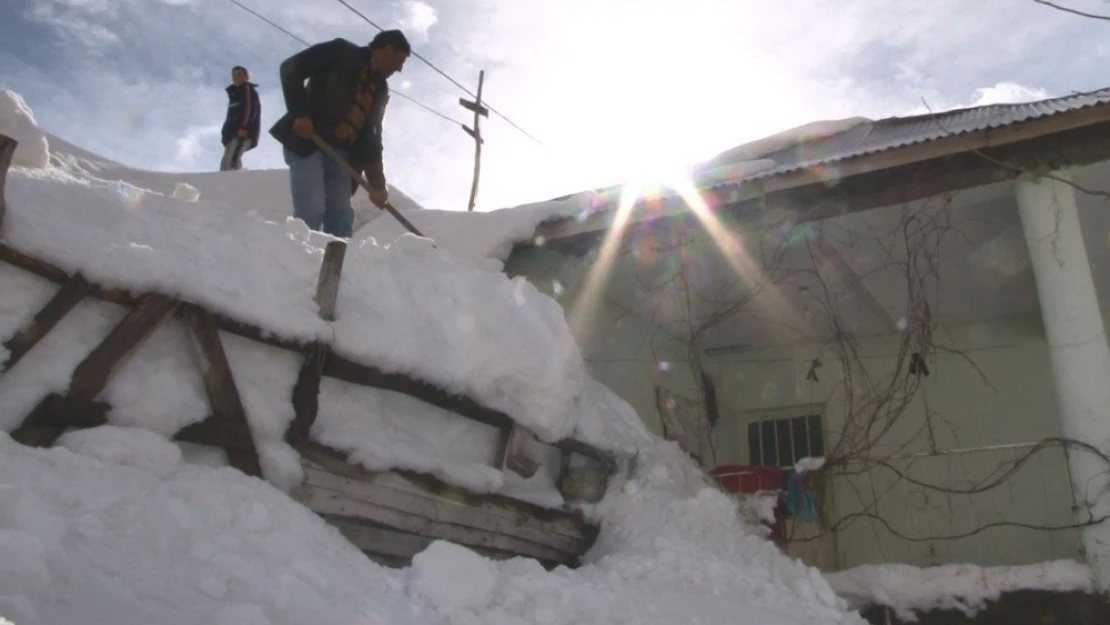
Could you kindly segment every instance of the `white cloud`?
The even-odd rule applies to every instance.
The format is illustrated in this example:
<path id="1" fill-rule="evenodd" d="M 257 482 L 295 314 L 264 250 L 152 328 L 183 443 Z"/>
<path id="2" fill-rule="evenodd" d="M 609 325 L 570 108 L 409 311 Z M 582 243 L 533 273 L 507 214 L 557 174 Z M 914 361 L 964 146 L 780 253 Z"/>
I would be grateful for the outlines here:
<path id="1" fill-rule="evenodd" d="M 486 69 L 485 100 L 544 142 L 538 145 L 494 114 L 482 122 L 484 143 L 479 210 L 521 203 L 619 181 L 637 161 L 699 159 L 742 143 L 816 120 L 910 114 L 925 101 L 935 110 L 999 101 L 1016 101 L 1106 86 L 1097 65 L 1078 63 L 1058 42 L 1067 39 L 1074 49 L 1094 50 L 1103 43 L 1105 25 L 1014 0 L 932 0 L 927 3 L 892 3 L 881 0 L 805 1 L 761 4 L 758 14 L 735 0 L 563 0 L 559 3 L 513 0 L 398 0 L 355 5 L 386 28 L 398 23 L 419 40 L 435 25 L 438 36 L 420 46 L 420 53 L 473 90 L 479 69 Z M 284 167 L 280 148 L 265 132 L 284 111 L 277 75 L 278 64 L 303 45 L 231 3 L 186 0 L 36 0 L 34 20 L 55 27 L 52 63 L 28 58 L 21 43 L 0 41 L 0 66 L 15 68 L 0 77 L 0 84 L 23 94 L 47 129 L 117 161 L 141 167 L 216 169 L 221 149 L 217 134 L 198 130 L 222 121 L 226 99 L 222 91 L 232 63 L 248 66 L 263 98 L 263 140 L 244 160 L 249 168 Z M 384 130 L 388 179 L 426 206 L 464 209 L 472 171 L 473 143 L 458 127 L 401 98 L 393 98 Z M 335 1 L 270 0 L 245 3 L 311 44 L 339 36 L 364 44 L 375 31 Z M 392 85 L 424 104 L 467 124 L 457 87 L 414 58 Z"/>
<path id="2" fill-rule="evenodd" d="M 991 87 L 980 88 L 975 90 L 971 106 L 983 106 L 992 104 L 1029 102 L 1054 97 L 1049 91 L 1036 87 L 1030 87 L 1011 82 L 1001 82 Z"/>
<path id="3" fill-rule="evenodd" d="M 427 37 L 429 29 L 438 22 L 438 16 L 436 10 L 431 6 L 420 0 L 406 0 L 404 4 L 405 16 L 403 21 L 403 25 L 407 30 L 414 31 L 422 37 Z"/>
<path id="4" fill-rule="evenodd" d="M 220 143 L 220 125 L 206 125 L 186 128 L 184 135 L 176 140 L 176 150 L 172 162 L 175 169 L 186 171 L 201 169 L 207 169 L 211 167 L 211 163 L 205 162 L 206 147 Z"/>

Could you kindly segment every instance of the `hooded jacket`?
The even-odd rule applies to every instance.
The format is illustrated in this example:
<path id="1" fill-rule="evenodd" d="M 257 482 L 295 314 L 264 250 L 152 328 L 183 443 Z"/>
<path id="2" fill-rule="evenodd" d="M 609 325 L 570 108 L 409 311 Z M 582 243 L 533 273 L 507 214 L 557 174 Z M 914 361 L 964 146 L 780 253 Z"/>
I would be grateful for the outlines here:
<path id="1" fill-rule="evenodd" d="M 261 109 L 257 85 L 248 81 L 240 85 L 229 85 L 226 89 L 228 96 L 228 109 L 221 133 L 223 146 L 227 146 L 233 138 L 237 137 L 239 128 L 247 129 L 247 137 L 251 139 L 250 149 L 257 147 L 260 134 Z"/>

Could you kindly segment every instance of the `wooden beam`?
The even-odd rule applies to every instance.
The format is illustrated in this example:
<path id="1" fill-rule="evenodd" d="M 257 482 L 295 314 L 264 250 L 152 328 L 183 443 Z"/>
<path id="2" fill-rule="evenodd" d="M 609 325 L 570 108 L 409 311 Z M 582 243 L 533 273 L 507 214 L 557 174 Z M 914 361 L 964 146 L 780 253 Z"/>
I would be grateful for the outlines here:
<path id="1" fill-rule="evenodd" d="M 354 545 L 373 559 L 387 566 L 404 567 L 411 565 L 412 558 L 437 539 L 433 537 L 423 536 L 402 531 L 380 524 L 376 524 L 353 518 L 326 514 L 320 514 L 322 518 L 336 529 Z M 479 554 L 492 559 L 510 559 L 519 555 L 517 553 L 472 545 L 466 546 Z M 550 570 L 560 565 L 574 567 L 578 565 L 578 558 L 564 556 L 558 561 L 536 558 L 544 567 Z"/>
<path id="2" fill-rule="evenodd" d="M 476 528 L 431 520 L 418 514 L 413 514 L 383 503 L 390 501 L 380 493 L 375 493 L 370 501 L 365 498 L 352 498 L 344 492 L 312 485 L 303 485 L 294 490 L 292 498 L 321 515 L 352 517 L 384 525 L 413 534 L 428 536 L 453 542 L 470 547 L 480 547 L 496 549 L 530 557 L 560 561 L 567 560 L 582 555 L 577 551 L 566 551 L 495 532 L 481 527 Z"/>
<path id="3" fill-rule="evenodd" d="M 65 283 L 69 278 L 69 274 L 63 270 L 53 265 L 21 252 L 4 244 L 0 244 L 0 260 L 30 272 L 57 283 Z"/>
<path id="4" fill-rule="evenodd" d="M 51 394 L 42 400 L 24 421 L 11 434 L 12 439 L 25 445 L 40 447 L 48 447 L 53 445 L 66 429 L 99 427 L 107 423 L 107 416 L 110 406 L 103 402 L 74 402 L 59 394 Z"/>
<path id="5" fill-rule="evenodd" d="M 503 471 L 508 469 L 526 479 L 531 478 L 539 468 L 540 464 L 527 455 L 522 449 L 524 445 L 524 439 L 528 434 L 527 430 L 514 423 L 507 433 L 502 433 L 502 437 L 499 443 L 495 464 Z"/>
<path id="6" fill-rule="evenodd" d="M 0 133 L 0 226 L 2 226 L 3 220 L 6 210 L 5 190 L 7 173 L 11 165 L 18 142 L 14 139 Z"/>
<path id="7" fill-rule="evenodd" d="M 325 365 L 330 358 L 328 347 L 321 343 L 314 343 L 305 352 L 303 362 L 293 389 L 291 399 L 294 409 L 294 417 L 285 434 L 284 439 L 289 445 L 296 445 L 301 442 L 310 440 L 310 433 L 318 414 L 318 401 L 319 389 Z"/>
<path id="8" fill-rule="evenodd" d="M 73 376 L 67 398 L 76 401 L 91 402 L 102 392 L 120 365 L 136 346 L 148 337 L 167 315 L 171 313 L 178 305 L 177 301 L 161 295 L 151 294 L 142 297 L 139 303 L 77 367 Z"/>
<path id="9" fill-rule="evenodd" d="M 36 345 L 81 301 L 90 290 L 90 285 L 79 273 L 67 280 L 63 285 L 29 323 L 3 344 L 10 354 L 7 359 L 0 367 L 0 373 L 9 371 Z"/>
<path id="10" fill-rule="evenodd" d="M 477 494 L 444 482 L 435 477 L 402 470 L 383 472 L 374 472 L 346 461 L 346 455 L 319 443 L 303 443 L 296 448 L 302 459 L 302 465 L 310 463 L 331 474 L 362 482 L 377 480 L 387 473 L 392 487 L 439 501 L 448 501 L 455 505 L 492 510 L 499 509 L 509 512 L 492 512 L 515 522 L 525 519 L 541 520 L 548 524 L 548 531 L 571 537 L 581 537 L 590 527 L 564 510 L 548 508 L 496 493 Z M 392 478 L 396 477 L 403 481 L 398 481 Z"/>
<path id="11" fill-rule="evenodd" d="M 341 275 L 347 244 L 339 239 L 327 243 L 319 272 L 315 300 L 319 307 L 319 316 L 326 321 L 334 321 Z"/>
<path id="12" fill-rule="evenodd" d="M 229 362 L 220 340 L 218 326 L 210 314 L 198 306 L 187 304 L 180 307 L 179 316 L 188 330 L 197 364 L 201 374 L 212 413 L 206 421 L 219 423 L 226 431 L 225 436 L 234 438 L 225 445 L 232 466 L 249 475 L 261 476 L 259 460 L 247 416 L 240 397 Z"/>
<path id="13" fill-rule="evenodd" d="M 419 381 L 402 374 L 387 373 L 378 368 L 353 362 L 332 352 L 326 359 L 323 370 L 324 375 L 343 381 L 402 393 L 443 409 L 491 426 L 507 432 L 514 423 L 509 416 L 481 405 L 469 398 L 453 394 L 429 383 Z"/>
<path id="14" fill-rule="evenodd" d="M 525 504 L 507 497 L 492 495 L 478 496 L 457 488 L 458 497 L 436 494 L 397 472 L 370 472 L 334 458 L 335 454 L 329 450 L 322 455 L 316 451 L 321 446 L 314 446 L 301 456 L 307 479 L 290 495 L 321 515 L 338 515 L 387 526 L 407 532 L 543 558 L 553 559 L 551 552 L 578 555 L 585 552 L 596 537 L 596 529 L 569 513 Z"/>

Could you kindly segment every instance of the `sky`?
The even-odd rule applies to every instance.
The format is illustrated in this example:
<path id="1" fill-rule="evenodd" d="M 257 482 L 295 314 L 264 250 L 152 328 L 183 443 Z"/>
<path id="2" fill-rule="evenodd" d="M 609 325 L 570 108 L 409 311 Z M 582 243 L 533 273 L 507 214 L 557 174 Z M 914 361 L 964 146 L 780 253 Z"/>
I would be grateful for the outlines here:
<path id="1" fill-rule="evenodd" d="M 482 121 L 483 146 L 478 211 L 508 207 L 660 173 L 708 158 L 725 149 L 814 121 L 861 116 L 875 119 L 987 103 L 1037 99 L 1110 86 L 1106 72 L 1110 22 L 1081 18 L 1026 0 L 933 0 L 909 2 L 882 0 L 560 0 L 347 0 L 351 5 L 385 28 L 399 27 L 409 36 L 415 51 L 473 92 L 481 69 L 486 71 L 483 99 L 527 132 L 523 133 L 495 114 Z M 128 166 L 165 171 L 214 171 L 223 152 L 219 141 L 232 65 L 246 65 L 262 96 L 263 139 L 242 161 L 247 169 L 284 168 L 280 145 L 265 133 L 284 112 L 277 72 L 282 60 L 305 46 L 228 0 L 3 0 L 0 9 L 0 86 L 23 95 L 43 129 Z M 473 121 L 458 99 L 468 95 L 414 56 L 390 85 L 453 119 L 452 123 L 394 96 L 385 120 L 385 171 L 390 182 L 428 208 L 465 210 L 474 166 L 474 143 L 459 125 Z M 366 44 L 378 31 L 335 0 L 239 0 L 311 44 L 339 37 Z M 1100 0 L 1071 0 L 1068 7 L 1110 14 L 1110 6 Z"/>

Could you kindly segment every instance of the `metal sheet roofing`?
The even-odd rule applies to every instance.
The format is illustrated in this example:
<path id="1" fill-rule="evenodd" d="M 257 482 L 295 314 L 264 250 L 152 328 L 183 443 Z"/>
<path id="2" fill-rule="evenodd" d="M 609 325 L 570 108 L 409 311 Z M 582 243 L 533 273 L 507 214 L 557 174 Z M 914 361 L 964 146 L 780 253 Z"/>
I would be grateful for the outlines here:
<path id="1" fill-rule="evenodd" d="M 770 177 L 813 166 L 936 140 L 945 137 L 1007 126 L 1017 123 L 1110 103 L 1110 88 L 1090 92 L 1026 103 L 989 105 L 910 117 L 895 117 L 858 125 L 846 131 L 823 138 L 802 142 L 762 157 L 776 162 L 776 167 L 747 178 L 751 180 Z"/>

